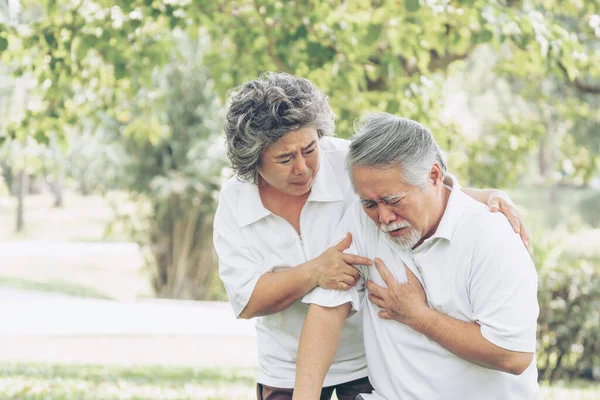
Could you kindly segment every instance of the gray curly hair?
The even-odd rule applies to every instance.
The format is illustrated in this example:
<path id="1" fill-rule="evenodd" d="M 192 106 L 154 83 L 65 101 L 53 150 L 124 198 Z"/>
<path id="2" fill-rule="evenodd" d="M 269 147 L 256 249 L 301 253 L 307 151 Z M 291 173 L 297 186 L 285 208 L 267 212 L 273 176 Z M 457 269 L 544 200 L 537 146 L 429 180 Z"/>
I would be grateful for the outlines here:
<path id="1" fill-rule="evenodd" d="M 291 131 L 313 126 L 317 131 L 319 138 L 333 135 L 335 116 L 329 105 L 327 96 L 308 80 L 283 73 L 266 72 L 256 79 L 232 90 L 229 110 L 226 117 L 225 131 L 228 157 L 233 170 L 241 179 L 258 183 L 258 171 L 263 151 Z"/>

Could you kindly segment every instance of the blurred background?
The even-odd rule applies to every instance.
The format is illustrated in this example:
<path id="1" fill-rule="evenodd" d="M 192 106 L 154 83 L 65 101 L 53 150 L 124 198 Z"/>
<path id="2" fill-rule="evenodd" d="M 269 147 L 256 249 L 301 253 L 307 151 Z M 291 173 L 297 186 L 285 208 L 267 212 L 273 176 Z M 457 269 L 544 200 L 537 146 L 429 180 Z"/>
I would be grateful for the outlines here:
<path id="1" fill-rule="evenodd" d="M 466 185 L 506 189 L 524 213 L 539 274 L 540 309 L 537 361 L 544 399 L 600 399 L 600 5 L 597 0 L 373 0 L 369 1 L 177 0 L 0 0 L 0 359 L 0 399 L 250 399 L 254 394 L 255 348 L 251 321 L 235 321 L 218 276 L 211 235 L 213 214 L 220 185 L 229 175 L 221 133 L 229 90 L 265 71 L 283 71 L 310 79 L 328 94 L 337 119 L 337 135 L 349 138 L 354 120 L 368 111 L 385 111 L 417 120 L 430 128 L 447 155 L 450 170 Z"/>

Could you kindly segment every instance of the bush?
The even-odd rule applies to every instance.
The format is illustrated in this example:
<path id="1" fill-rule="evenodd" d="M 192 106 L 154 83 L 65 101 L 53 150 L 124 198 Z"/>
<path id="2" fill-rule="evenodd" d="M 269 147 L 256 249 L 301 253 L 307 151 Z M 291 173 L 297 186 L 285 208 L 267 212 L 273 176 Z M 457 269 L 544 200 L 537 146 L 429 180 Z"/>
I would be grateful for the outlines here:
<path id="1" fill-rule="evenodd" d="M 538 345 L 537 358 L 540 380 L 551 382 L 578 378 L 593 379 L 600 379 L 600 257 L 585 257 L 581 255 L 565 252 L 559 240 L 553 239 L 545 239 L 535 248 L 534 259 L 538 268 L 539 284 L 538 296 L 540 307 L 540 314 L 538 322 Z M 556 237 L 567 237 L 568 232 L 559 232 Z"/>
<path id="2" fill-rule="evenodd" d="M 117 222 L 127 227 L 133 239 L 142 246 L 157 297 L 202 300 L 211 300 L 220 296 L 215 291 L 217 262 L 212 243 L 212 223 L 223 173 L 226 164 L 225 149 L 221 136 L 225 111 L 216 94 L 208 69 L 203 62 L 202 43 L 181 36 L 180 45 L 187 50 L 162 70 L 155 73 L 154 88 L 141 90 L 136 100 L 141 112 L 121 127 L 124 133 L 128 157 L 123 175 L 126 179 L 124 185 L 132 200 L 131 207 L 121 204 Z"/>
<path id="3" fill-rule="evenodd" d="M 593 192 L 595 193 L 586 196 L 580 203 L 580 208 L 582 217 L 586 224 L 596 227 L 600 227 L 600 192 Z"/>

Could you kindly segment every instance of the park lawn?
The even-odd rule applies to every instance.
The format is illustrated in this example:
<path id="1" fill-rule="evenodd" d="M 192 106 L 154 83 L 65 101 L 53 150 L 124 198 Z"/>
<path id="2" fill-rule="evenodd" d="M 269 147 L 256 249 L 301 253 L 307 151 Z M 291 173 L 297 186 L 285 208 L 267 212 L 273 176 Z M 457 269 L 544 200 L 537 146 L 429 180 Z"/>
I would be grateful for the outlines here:
<path id="1" fill-rule="evenodd" d="M 198 369 L 183 367 L 135 366 L 130 367 L 90 365 L 9 364 L 3 363 L 0 366 L 0 399 L 7 400 L 144 400 L 157 400 L 161 399 L 176 400 L 190 399 L 220 400 L 251 399 L 255 391 L 254 370 Z"/>
<path id="2" fill-rule="evenodd" d="M 255 387 L 254 378 L 256 372 L 252 369 L 197 369 L 185 367 L 131 366 L 133 367 L 89 365 L 8 364 L 0 364 L 0 398 L 8 400 L 143 400 L 158 400 L 162 399 L 177 400 L 191 399 L 218 400 L 253 399 Z M 600 382 L 589 382 L 580 381 L 567 384 L 560 383 L 553 386 L 541 385 L 542 398 L 546 400 L 585 400 L 600 399 Z"/>
<path id="3" fill-rule="evenodd" d="M 80 284 L 58 279 L 52 280 L 43 280 L 29 279 L 0 275 L 0 288 L 7 288 L 50 293 L 56 293 L 78 297 L 103 299 L 108 300 L 114 300 L 112 297 L 100 291 L 93 286 Z"/>

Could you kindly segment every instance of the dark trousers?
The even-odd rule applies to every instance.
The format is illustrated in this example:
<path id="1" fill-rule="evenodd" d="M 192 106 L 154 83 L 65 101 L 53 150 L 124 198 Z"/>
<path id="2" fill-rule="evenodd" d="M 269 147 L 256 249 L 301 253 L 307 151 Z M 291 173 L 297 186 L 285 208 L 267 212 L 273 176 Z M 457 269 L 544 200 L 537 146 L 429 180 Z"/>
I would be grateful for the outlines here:
<path id="1" fill-rule="evenodd" d="M 321 394 L 320 400 L 330 400 L 335 389 L 338 400 L 355 400 L 357 395 L 360 393 L 370 393 L 374 390 L 367 377 L 333 386 L 323 388 Z M 294 389 L 278 388 L 260 384 L 257 384 L 257 400 L 292 400 L 293 390 Z"/>

